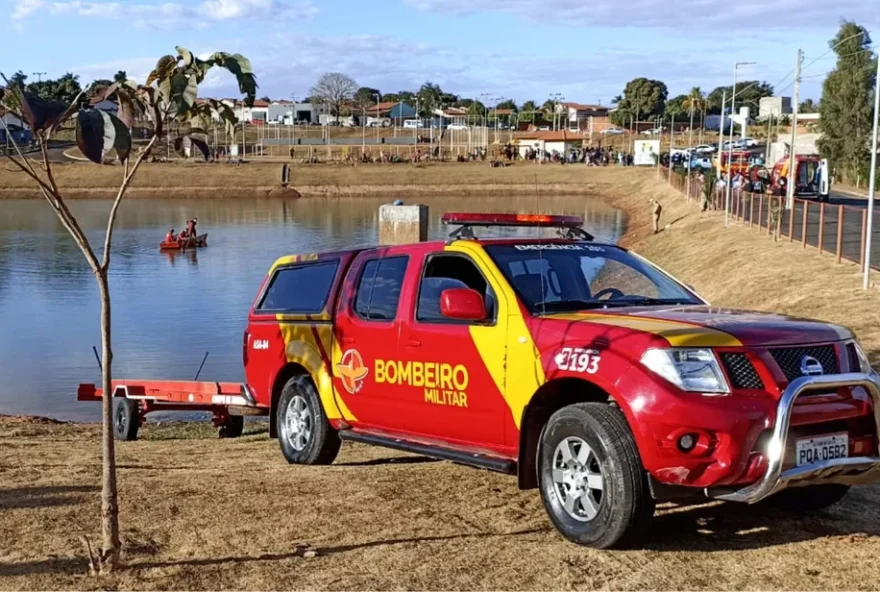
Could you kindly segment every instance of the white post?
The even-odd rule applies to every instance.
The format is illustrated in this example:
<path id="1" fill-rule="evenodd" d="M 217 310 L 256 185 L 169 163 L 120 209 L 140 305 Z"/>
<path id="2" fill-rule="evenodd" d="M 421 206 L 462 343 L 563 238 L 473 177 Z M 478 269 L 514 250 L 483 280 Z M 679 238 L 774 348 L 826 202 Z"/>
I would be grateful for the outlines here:
<path id="1" fill-rule="evenodd" d="M 728 153 L 728 172 L 725 190 L 725 226 L 729 225 L 729 207 L 732 182 L 732 164 L 733 142 L 734 125 L 733 120 L 735 104 L 737 77 L 737 72 L 739 63 L 735 64 L 733 84 L 730 111 L 730 130 L 729 141 L 730 145 Z M 723 121 L 723 108 L 722 110 L 722 123 Z"/>
<path id="2" fill-rule="evenodd" d="M 868 206 L 867 214 L 866 251 L 864 256 L 865 262 L 863 288 L 868 289 L 870 285 L 871 253 L 872 243 L 872 236 L 876 187 L 877 154 L 878 148 L 878 117 L 880 117 L 880 55 L 878 55 L 877 75 L 875 82 L 875 96 L 872 145 L 871 154 L 871 164 L 869 182 Z M 824 174 L 828 174 L 827 170 Z"/>
<path id="3" fill-rule="evenodd" d="M 722 148 L 724 135 L 723 131 L 724 113 L 724 108 L 726 101 L 726 90 L 724 90 L 722 95 L 721 112 L 721 117 L 719 125 L 718 155 L 718 169 L 716 172 L 716 178 L 720 180 L 723 166 L 723 153 Z"/>
<path id="4" fill-rule="evenodd" d="M 794 90 L 792 110 L 792 123 L 791 142 L 789 158 L 789 167 L 787 181 L 786 209 L 793 209 L 797 173 L 796 166 L 796 158 L 797 122 L 799 111 L 799 96 L 801 73 L 801 67 L 803 60 L 803 53 L 799 48 L 796 66 L 796 72 L 794 82 Z"/>

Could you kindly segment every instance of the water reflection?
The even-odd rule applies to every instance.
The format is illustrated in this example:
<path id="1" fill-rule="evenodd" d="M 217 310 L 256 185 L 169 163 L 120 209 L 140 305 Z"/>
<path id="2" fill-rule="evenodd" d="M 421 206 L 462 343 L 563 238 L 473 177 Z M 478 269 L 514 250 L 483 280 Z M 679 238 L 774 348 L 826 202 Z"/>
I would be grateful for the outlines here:
<path id="1" fill-rule="evenodd" d="M 128 200 L 119 211 L 110 283 L 114 302 L 115 373 L 119 376 L 191 380 L 206 350 L 211 352 L 201 378 L 235 382 L 242 379 L 240 340 L 246 321 L 246 312 L 267 269 L 282 254 L 350 248 L 376 243 L 378 206 L 392 199 L 341 198 L 292 201 L 270 200 Z M 98 381 L 98 369 L 90 347 L 99 344 L 99 307 L 94 279 L 80 252 L 44 201 L 0 201 L 0 356 L 4 380 L 0 382 L 0 413 L 30 413 L 70 419 L 98 419 L 98 405 L 76 404 L 74 397 L 77 383 Z M 445 238 L 449 231 L 438 222 L 441 214 L 448 211 L 538 212 L 581 215 L 597 239 L 615 242 L 623 232 L 624 215 L 599 201 L 581 197 L 467 197 L 421 197 L 418 201 L 431 207 L 430 236 L 435 239 Z M 157 248 L 169 227 L 182 228 L 184 221 L 197 215 L 200 230 L 211 234 L 207 249 L 162 253 Z M 71 206 L 94 245 L 101 245 L 109 201 L 74 201 Z M 534 229 L 516 229 L 513 234 L 534 236 Z"/>

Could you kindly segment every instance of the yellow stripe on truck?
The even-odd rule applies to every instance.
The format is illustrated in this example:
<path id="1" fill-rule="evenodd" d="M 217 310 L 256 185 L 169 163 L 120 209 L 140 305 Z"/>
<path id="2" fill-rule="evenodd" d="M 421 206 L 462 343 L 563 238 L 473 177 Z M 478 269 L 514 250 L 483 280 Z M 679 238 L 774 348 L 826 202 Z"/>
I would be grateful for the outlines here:
<path id="1" fill-rule="evenodd" d="M 519 429 L 524 409 L 536 391 L 544 384 L 546 379 L 541 362 L 540 356 L 517 301 L 515 294 L 495 264 L 479 244 L 468 241 L 457 241 L 446 247 L 446 251 L 466 254 L 474 260 L 484 273 L 496 295 L 498 319 L 498 326 L 470 326 L 470 333 L 474 343 L 498 390 L 503 396 L 511 412 L 515 426 Z"/>
<path id="2" fill-rule="evenodd" d="M 582 321 L 630 329 L 656 335 L 665 339 L 673 347 L 737 347 L 743 344 L 735 337 L 728 333 L 707 327 L 682 322 L 633 316 L 589 313 L 571 313 L 568 314 L 549 315 L 544 318 L 578 322 Z"/>

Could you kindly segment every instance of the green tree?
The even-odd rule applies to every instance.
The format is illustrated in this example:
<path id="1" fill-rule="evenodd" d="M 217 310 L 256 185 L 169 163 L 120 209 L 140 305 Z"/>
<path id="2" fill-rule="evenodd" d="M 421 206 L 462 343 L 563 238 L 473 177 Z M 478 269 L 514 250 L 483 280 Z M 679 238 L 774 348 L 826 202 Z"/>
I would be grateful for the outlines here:
<path id="1" fill-rule="evenodd" d="M 127 72 L 124 70 L 119 70 L 114 76 L 113 81 L 115 82 L 124 83 L 128 78 Z"/>
<path id="2" fill-rule="evenodd" d="M 535 119 L 535 113 L 537 110 L 537 106 L 534 100 L 528 100 L 523 103 L 519 111 L 519 120 L 524 121 L 528 121 L 533 123 Z"/>
<path id="3" fill-rule="evenodd" d="M 25 89 L 27 76 L 20 70 L 13 74 L 10 78 L 10 85 L 23 90 Z"/>
<path id="4" fill-rule="evenodd" d="M 419 102 L 419 115 L 424 117 L 432 115 L 434 110 L 441 107 L 443 92 L 439 85 L 438 85 L 427 80 L 420 88 L 417 95 Z"/>
<path id="5" fill-rule="evenodd" d="M 611 115 L 612 122 L 616 125 L 623 126 L 632 120 L 645 120 L 664 115 L 668 91 L 664 82 L 642 78 L 637 78 L 627 83 L 622 96 L 616 104 L 616 109 Z"/>
<path id="6" fill-rule="evenodd" d="M 486 106 L 481 102 L 477 100 L 473 100 L 467 108 L 468 118 L 471 121 L 482 121 L 486 116 Z"/>
<path id="7" fill-rule="evenodd" d="M 367 87 L 361 87 L 355 92 L 354 101 L 360 108 L 368 108 L 377 102 L 377 97 L 381 98 L 381 94 L 378 89 Z"/>
<path id="8" fill-rule="evenodd" d="M 194 134 L 205 135 L 205 123 L 210 124 L 213 115 L 234 126 L 235 116 L 229 107 L 217 101 L 196 102 L 199 85 L 214 66 L 221 67 L 234 73 L 247 103 L 252 105 L 257 87 L 249 60 L 237 54 L 216 53 L 204 61 L 194 57 L 190 51 L 177 47 L 178 56 L 166 55 L 160 59 L 143 86 L 127 82 L 96 90 L 100 99 L 116 93 L 120 103 L 119 117 L 89 108 L 78 109 L 84 90 L 67 102 L 47 99 L 29 90 L 23 90 L 0 73 L 6 84 L 3 95 L 3 106 L 28 123 L 40 146 L 43 163 L 36 163 L 24 157 L 17 145 L 5 155 L 9 162 L 32 180 L 84 256 L 96 279 L 101 300 L 102 371 L 103 404 L 102 409 L 102 493 L 101 497 L 102 543 L 100 553 L 89 558 L 94 571 L 109 572 L 119 563 L 120 550 L 115 452 L 113 434 L 113 408 L 124 404 L 132 414 L 138 414 L 137 403 L 129 399 L 113 399 L 112 383 L 111 306 L 109 282 L 113 232 L 119 206 L 140 166 L 173 124 L 186 126 L 194 144 L 208 157 L 207 143 Z M 69 210 L 65 193 L 58 184 L 48 147 L 52 136 L 69 118 L 75 118 L 77 145 L 86 158 L 100 164 L 110 150 L 115 150 L 121 176 L 117 194 L 110 207 L 101 250 L 96 250 L 75 216 Z M 153 135 L 147 144 L 137 150 L 133 147 L 129 127 L 136 108 L 148 115 L 152 123 Z"/>
<path id="9" fill-rule="evenodd" d="M 804 101 L 800 103 L 798 111 L 801 113 L 814 113 L 818 112 L 819 106 L 815 104 L 813 100 L 808 98 Z"/>
<path id="10" fill-rule="evenodd" d="M 668 100 L 665 106 L 665 114 L 668 116 L 674 116 L 678 118 L 683 114 L 688 112 L 688 95 L 682 94 Z"/>
<path id="11" fill-rule="evenodd" d="M 514 100 L 509 99 L 498 103 L 495 108 L 498 109 L 509 109 L 514 112 L 518 112 L 518 108 Z"/>
<path id="12" fill-rule="evenodd" d="M 324 103 L 330 106 L 331 113 L 336 116 L 336 121 L 339 122 L 340 117 L 347 105 L 352 99 L 358 88 L 358 86 L 354 79 L 344 74 L 335 72 L 331 72 L 321 76 L 315 85 L 310 91 L 310 96 L 319 103 Z"/>
<path id="13" fill-rule="evenodd" d="M 65 75 L 57 79 L 27 84 L 26 90 L 46 100 L 70 103 L 79 95 L 82 89 L 78 80 L 78 76 L 71 73 L 66 73 Z"/>
<path id="14" fill-rule="evenodd" d="M 774 92 L 773 86 L 766 82 L 752 81 L 737 82 L 736 104 L 751 104 L 753 107 L 759 104 L 761 98 L 773 96 Z M 716 87 L 708 96 L 707 99 L 709 113 L 716 114 L 721 114 L 721 105 L 725 92 L 728 103 L 728 108 L 732 93 L 733 85 Z"/>
<path id="15" fill-rule="evenodd" d="M 389 102 L 396 103 L 402 100 L 399 93 L 387 93 L 381 95 L 380 100 L 383 102 Z"/>
<path id="16" fill-rule="evenodd" d="M 829 160 L 830 167 L 840 171 L 853 180 L 868 171 L 869 137 L 872 129 L 873 93 L 876 64 L 871 48 L 871 39 L 867 30 L 853 22 L 845 21 L 830 44 L 838 56 L 835 68 L 828 75 L 823 84 L 823 93 L 819 108 L 823 135 L 818 142 L 820 154 Z"/>

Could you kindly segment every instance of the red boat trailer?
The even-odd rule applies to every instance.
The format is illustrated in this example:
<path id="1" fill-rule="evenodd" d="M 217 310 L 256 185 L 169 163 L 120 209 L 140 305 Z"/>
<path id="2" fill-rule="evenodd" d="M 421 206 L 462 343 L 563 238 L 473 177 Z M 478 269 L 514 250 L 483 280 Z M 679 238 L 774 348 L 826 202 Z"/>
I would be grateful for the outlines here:
<path id="1" fill-rule="evenodd" d="M 203 411 L 213 413 L 213 425 L 219 429 L 219 437 L 224 438 L 238 437 L 242 433 L 244 416 L 269 415 L 269 408 L 258 406 L 248 386 L 241 383 L 126 379 L 112 380 L 113 396 L 113 429 L 118 440 L 137 440 L 137 431 L 147 414 L 156 411 Z M 77 391 L 77 401 L 98 402 L 102 400 L 104 390 L 93 384 L 80 384 Z"/>

